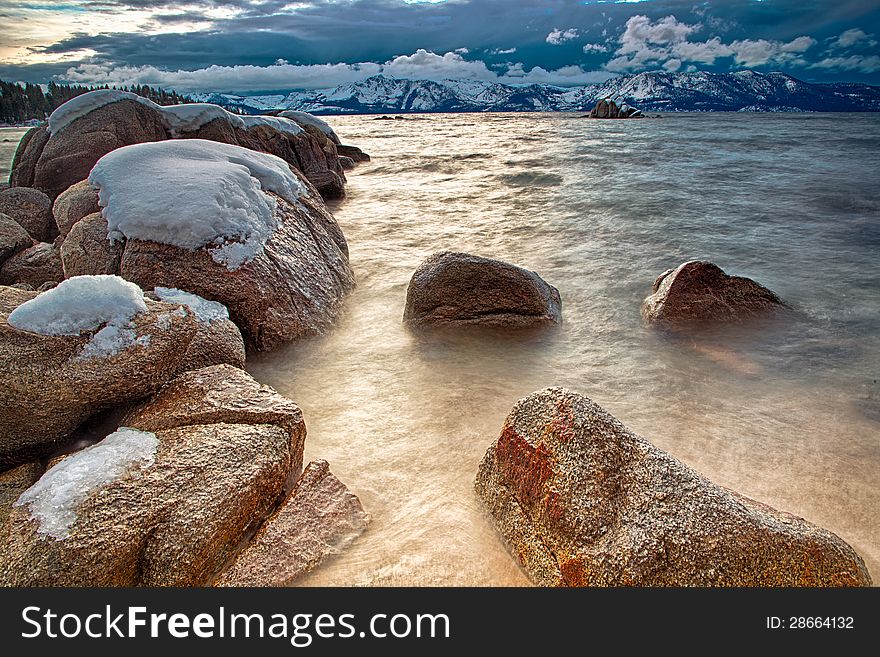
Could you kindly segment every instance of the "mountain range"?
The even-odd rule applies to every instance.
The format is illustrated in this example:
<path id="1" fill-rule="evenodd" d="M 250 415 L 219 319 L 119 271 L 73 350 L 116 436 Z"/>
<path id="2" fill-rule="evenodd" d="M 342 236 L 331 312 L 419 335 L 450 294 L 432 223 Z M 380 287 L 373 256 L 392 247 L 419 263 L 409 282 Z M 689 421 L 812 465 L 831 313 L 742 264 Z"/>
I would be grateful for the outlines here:
<path id="1" fill-rule="evenodd" d="M 762 73 L 748 70 L 729 73 L 681 73 L 647 72 L 617 77 L 602 83 L 570 88 L 537 84 L 518 86 L 472 80 L 449 80 L 437 81 L 398 79 L 379 75 L 333 88 L 247 96 L 230 94 L 208 93 L 193 95 L 197 101 L 216 103 L 242 113 L 253 114 L 282 109 L 302 110 L 315 114 L 457 112 L 588 111 L 602 98 L 617 98 L 646 111 L 753 111 L 757 112 L 846 111 L 880 111 L 880 86 L 846 83 L 820 84 L 807 83 L 781 72 Z"/>

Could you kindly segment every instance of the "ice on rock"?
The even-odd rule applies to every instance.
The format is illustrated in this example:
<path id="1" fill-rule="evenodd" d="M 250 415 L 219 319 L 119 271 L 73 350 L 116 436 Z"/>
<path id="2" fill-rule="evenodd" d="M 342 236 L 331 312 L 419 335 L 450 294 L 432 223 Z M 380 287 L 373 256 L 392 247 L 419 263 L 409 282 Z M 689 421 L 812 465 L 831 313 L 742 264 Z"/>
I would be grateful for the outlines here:
<path id="1" fill-rule="evenodd" d="M 32 486 L 21 494 L 13 506 L 28 506 L 31 517 L 39 523 L 38 534 L 62 540 L 69 537 L 71 528 L 77 520 L 77 509 L 90 495 L 127 475 L 153 464 L 159 443 L 155 434 L 124 427 L 120 428 L 99 442 L 67 457 L 51 468 Z"/>
<path id="2" fill-rule="evenodd" d="M 299 123 L 315 126 L 328 136 L 338 142 L 338 138 L 336 134 L 329 124 L 321 119 L 313 115 L 303 111 L 287 110 L 279 114 L 280 117 L 291 119 Z"/>
<path id="3" fill-rule="evenodd" d="M 210 324 L 212 322 L 228 319 L 229 315 L 226 306 L 218 302 L 207 300 L 197 295 L 180 290 L 176 288 L 156 287 L 155 292 L 159 299 L 166 302 L 180 304 L 187 307 L 202 323 Z"/>
<path id="4" fill-rule="evenodd" d="M 147 310 L 142 290 L 135 284 L 114 275 L 97 275 L 93 276 L 76 276 L 65 280 L 55 287 L 18 306 L 8 315 L 7 324 L 18 329 L 51 336 L 78 335 L 83 331 L 95 330 L 106 324 L 113 325 L 126 325 L 136 315 Z"/>
<path id="5" fill-rule="evenodd" d="M 136 144 L 117 149 L 101 158 L 92 169 L 88 181 L 99 190 L 100 204 L 108 224 L 108 235 L 122 234 L 127 238 L 153 241 L 192 250 L 207 246 L 215 260 L 233 271 L 262 253 L 265 243 L 278 227 L 274 216 L 275 200 L 261 192 L 270 190 L 294 204 L 307 190 L 285 161 L 273 155 L 249 150 L 239 146 L 198 139 L 188 139 Z"/>
<path id="6" fill-rule="evenodd" d="M 101 357 L 111 357 L 131 346 L 149 346 L 149 335 L 137 336 L 132 318 L 147 309 L 142 290 L 138 286 L 115 275 L 96 275 L 92 276 L 77 276 L 64 280 L 57 286 L 20 305 L 9 314 L 6 323 L 17 329 L 50 336 L 78 335 L 83 331 L 98 330 L 75 358 L 79 360 Z"/>

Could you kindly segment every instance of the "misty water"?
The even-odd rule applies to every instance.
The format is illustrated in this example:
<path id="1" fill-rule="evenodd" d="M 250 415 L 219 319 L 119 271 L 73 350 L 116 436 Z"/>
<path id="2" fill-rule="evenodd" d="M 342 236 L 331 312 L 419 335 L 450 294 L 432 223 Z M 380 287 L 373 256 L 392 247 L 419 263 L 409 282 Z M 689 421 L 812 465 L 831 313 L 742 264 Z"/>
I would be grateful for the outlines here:
<path id="1" fill-rule="evenodd" d="M 306 459 L 324 458 L 359 497 L 373 518 L 369 529 L 346 550 L 301 582 L 309 585 L 528 585 L 472 491 L 478 464 L 516 400 L 545 386 L 564 386 L 590 396 L 631 428 L 718 483 L 833 530 L 861 553 L 876 580 L 880 571 L 880 280 L 880 115 L 679 114 L 643 121 L 588 121 L 569 114 L 414 115 L 394 122 L 359 116 L 329 118 L 344 142 L 360 146 L 374 158 L 348 174 L 348 198 L 332 207 L 347 237 L 358 284 L 333 332 L 272 353 L 249 355 L 248 371 L 300 404 L 308 427 Z M 412 334 L 401 323 L 407 280 L 423 258 L 445 249 L 504 259 L 534 270 L 561 291 L 564 323 L 554 330 L 505 336 L 481 333 Z M 774 290 L 797 311 L 792 317 L 675 339 L 643 326 L 638 307 L 657 275 L 687 259 L 710 259 L 730 273 L 750 276 Z"/>

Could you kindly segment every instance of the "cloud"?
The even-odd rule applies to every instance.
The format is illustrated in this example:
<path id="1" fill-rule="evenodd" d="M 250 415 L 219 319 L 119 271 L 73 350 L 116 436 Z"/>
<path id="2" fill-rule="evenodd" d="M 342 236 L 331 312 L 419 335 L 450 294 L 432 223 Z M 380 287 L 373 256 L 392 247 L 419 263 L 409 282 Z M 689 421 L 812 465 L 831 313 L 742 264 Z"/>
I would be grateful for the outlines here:
<path id="1" fill-rule="evenodd" d="M 867 56 L 855 55 L 845 57 L 836 57 L 826 58 L 811 65 L 810 68 L 815 69 L 832 69 L 839 70 L 856 71 L 864 73 L 874 73 L 880 71 L 880 56 L 874 55 Z"/>
<path id="2" fill-rule="evenodd" d="M 595 43 L 589 43 L 584 45 L 582 50 L 585 54 L 594 53 L 603 53 L 608 52 L 609 49 L 607 45 L 603 44 Z"/>
<path id="3" fill-rule="evenodd" d="M 517 52 L 517 48 L 515 47 L 505 49 L 494 49 L 489 51 L 489 54 L 494 55 L 498 55 L 513 54 Z"/>
<path id="4" fill-rule="evenodd" d="M 832 43 L 832 47 L 844 49 L 848 48 L 863 40 L 868 38 L 867 33 L 858 28 L 857 28 L 847 30 L 840 34 L 838 38 Z"/>
<path id="5" fill-rule="evenodd" d="M 701 24 L 687 24 L 670 15 L 653 22 L 646 16 L 639 15 L 630 18 L 618 40 L 620 45 L 615 52 L 616 56 L 605 65 L 606 70 L 617 72 L 639 71 L 661 66 L 668 71 L 678 70 L 684 62 L 694 62 L 709 65 L 715 64 L 717 59 L 732 58 L 737 65 L 749 68 L 769 64 L 805 65 L 806 61 L 799 57 L 818 42 L 810 36 L 800 36 L 788 42 L 764 39 L 743 39 L 724 44 L 718 36 L 702 41 L 691 41 L 689 37 L 702 29 Z"/>
<path id="6" fill-rule="evenodd" d="M 555 27 L 547 36 L 545 40 L 548 43 L 552 45 L 560 45 L 567 41 L 568 41 L 578 38 L 579 34 L 578 30 L 574 28 L 568 29 L 563 31 Z"/>
<path id="7" fill-rule="evenodd" d="M 521 63 L 509 64 L 502 74 L 491 70 L 482 60 L 467 60 L 455 51 L 440 55 L 420 48 L 415 53 L 395 57 L 382 64 L 367 62 L 344 64 L 294 65 L 281 61 L 269 66 L 211 66 L 195 70 L 162 70 L 153 66 L 130 67 L 107 64 L 84 64 L 69 68 L 61 78 L 74 83 L 118 85 L 144 84 L 188 92 L 216 92 L 239 93 L 304 89 L 324 89 L 355 82 L 380 74 L 393 78 L 423 80 L 466 79 L 515 85 L 548 84 L 559 86 L 577 86 L 604 81 L 615 76 L 606 71 L 589 71 L 573 64 L 550 70 L 537 66 L 528 69 Z"/>

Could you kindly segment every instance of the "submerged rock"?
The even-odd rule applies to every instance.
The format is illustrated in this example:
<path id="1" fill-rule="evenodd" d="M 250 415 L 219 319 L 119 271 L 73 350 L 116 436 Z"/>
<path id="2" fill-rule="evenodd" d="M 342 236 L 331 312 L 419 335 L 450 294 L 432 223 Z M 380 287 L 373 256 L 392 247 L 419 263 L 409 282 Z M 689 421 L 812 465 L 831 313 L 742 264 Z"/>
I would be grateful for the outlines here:
<path id="1" fill-rule="evenodd" d="M 336 147 L 337 151 L 340 156 L 348 157 L 356 163 L 365 162 L 370 161 L 370 156 L 356 146 L 346 145 L 337 145 Z"/>
<path id="2" fill-rule="evenodd" d="M 289 496 L 279 508 L 263 525 L 246 548 L 240 553 L 231 567 L 215 582 L 215 586 L 288 586 L 301 576 L 310 571 L 328 557 L 336 554 L 365 530 L 369 520 L 358 498 L 329 471 L 329 464 L 325 461 L 315 461 L 308 465 Z"/>
<path id="3" fill-rule="evenodd" d="M 535 583 L 550 586 L 868 586 L 872 581 L 859 554 L 836 535 L 795 516 L 777 510 L 716 485 L 628 429 L 588 398 L 561 388 L 549 388 L 519 401 L 508 416 L 499 439 L 488 451 L 480 465 L 475 490 L 489 510 L 510 549 Z"/>
<path id="4" fill-rule="evenodd" d="M 749 278 L 728 275 L 715 264 L 703 261 L 689 261 L 660 275 L 653 283 L 653 293 L 643 301 L 641 310 L 644 318 L 650 324 L 673 328 L 693 324 L 717 322 L 734 322 L 786 308 L 785 304 L 776 294 Z"/>
<path id="5" fill-rule="evenodd" d="M 26 187 L 14 187 L 0 191 L 0 212 L 10 217 L 22 226 L 35 241 L 50 241 L 56 235 L 55 224 L 52 215 L 52 204 L 48 196 L 39 190 Z"/>
<path id="6" fill-rule="evenodd" d="M 409 326 L 476 325 L 507 327 L 525 327 L 561 323 L 561 300 L 558 290 L 544 281 L 538 274 L 508 263 L 462 253 L 442 252 L 428 257 L 415 271 L 408 285 L 404 320 Z"/>

